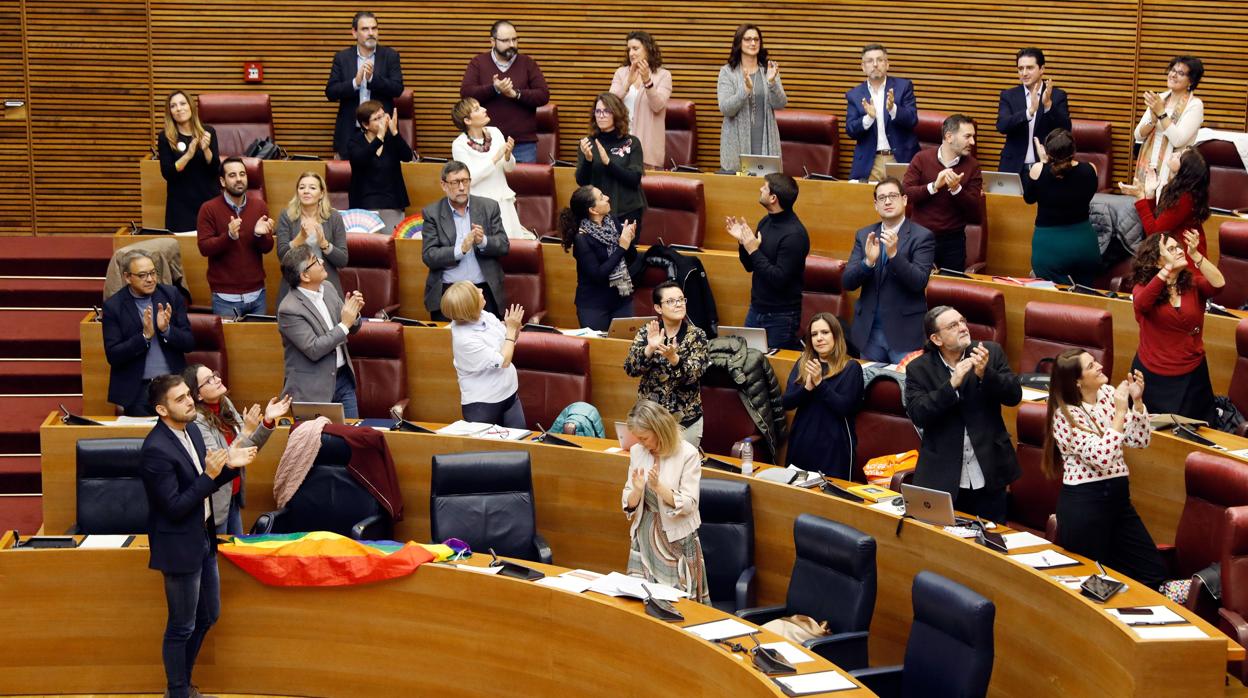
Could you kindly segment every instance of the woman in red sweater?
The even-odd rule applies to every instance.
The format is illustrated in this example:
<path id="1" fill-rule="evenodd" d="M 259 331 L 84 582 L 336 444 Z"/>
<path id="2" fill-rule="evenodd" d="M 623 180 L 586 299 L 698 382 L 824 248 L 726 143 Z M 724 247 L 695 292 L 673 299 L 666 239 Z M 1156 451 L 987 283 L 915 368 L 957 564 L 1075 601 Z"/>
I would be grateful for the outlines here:
<path id="1" fill-rule="evenodd" d="M 1210 216 L 1210 209 L 1208 204 L 1210 177 L 1208 166 L 1202 155 L 1194 147 L 1175 151 L 1170 156 L 1169 170 L 1174 173 L 1157 196 L 1157 176 L 1151 169 L 1141 185 L 1134 187 L 1123 187 L 1124 191 L 1137 197 L 1136 206 L 1146 235 L 1169 234 L 1177 238 L 1186 230 L 1197 231 L 1199 242 L 1197 248 L 1202 258 L 1206 253 L 1206 242 L 1203 224 Z M 1195 268 L 1195 258 L 1188 256 L 1188 263 Z"/>
<path id="2" fill-rule="evenodd" d="M 1150 413 L 1172 413 L 1213 422 L 1214 413 L 1212 388 L 1202 338 L 1206 299 L 1216 294 L 1225 283 L 1222 275 L 1198 248 L 1200 239 L 1194 231 L 1185 231 L 1186 254 L 1175 237 L 1164 234 L 1150 236 L 1140 243 L 1134 263 L 1134 309 L 1139 328 L 1139 344 L 1132 368 L 1142 372 L 1146 380 L 1143 400 Z"/>

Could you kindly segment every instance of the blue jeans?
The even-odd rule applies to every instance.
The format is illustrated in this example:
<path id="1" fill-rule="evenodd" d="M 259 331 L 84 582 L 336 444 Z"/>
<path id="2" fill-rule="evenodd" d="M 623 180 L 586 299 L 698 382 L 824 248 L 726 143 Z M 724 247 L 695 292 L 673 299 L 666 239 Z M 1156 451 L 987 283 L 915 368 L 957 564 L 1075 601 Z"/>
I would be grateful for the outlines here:
<path id="1" fill-rule="evenodd" d="M 587 327 L 604 332 L 609 329 L 612 319 L 630 317 L 634 316 L 632 296 L 626 298 L 622 298 L 619 305 L 612 309 L 583 306 L 577 306 L 577 319 L 581 327 Z"/>
<path id="2" fill-rule="evenodd" d="M 532 163 L 536 162 L 537 148 L 537 144 L 535 140 L 534 142 L 516 142 L 513 151 L 513 156 L 516 162 L 521 163 Z"/>
<path id="3" fill-rule="evenodd" d="M 800 309 L 786 312 L 757 312 L 751 304 L 745 319 L 745 327 L 760 328 L 766 330 L 768 349 L 788 349 L 801 350 L 802 347 L 798 339 L 798 335 L 801 315 Z"/>
<path id="4" fill-rule="evenodd" d="M 359 413 L 355 383 L 348 366 L 344 365 L 338 372 L 332 401 L 342 403 L 345 418 L 359 418 Z"/>
<path id="5" fill-rule="evenodd" d="M 245 534 L 242 528 L 241 509 L 238 500 L 238 495 L 235 495 L 230 498 L 230 503 L 225 523 L 215 527 L 216 534 L 241 535 Z"/>
<path id="6" fill-rule="evenodd" d="M 901 350 L 894 350 L 889 347 L 886 339 L 882 321 L 877 320 L 873 323 L 866 346 L 861 349 L 861 358 L 867 360 L 895 364 L 902 360 L 911 351 Z"/>
<path id="7" fill-rule="evenodd" d="M 249 303 L 240 301 L 228 301 L 223 299 L 216 293 L 212 293 L 212 310 L 213 314 L 227 318 L 235 318 L 235 309 L 240 315 L 253 314 L 265 314 L 267 306 L 265 289 L 261 289 L 259 295 L 256 300 Z"/>
<path id="8" fill-rule="evenodd" d="M 174 698 L 188 697 L 194 663 L 207 632 L 220 616 L 220 579 L 215 555 L 209 554 L 204 558 L 201 570 L 186 574 L 164 574 L 164 581 L 168 618 L 162 646 L 162 655 L 167 681 L 168 695 Z"/>

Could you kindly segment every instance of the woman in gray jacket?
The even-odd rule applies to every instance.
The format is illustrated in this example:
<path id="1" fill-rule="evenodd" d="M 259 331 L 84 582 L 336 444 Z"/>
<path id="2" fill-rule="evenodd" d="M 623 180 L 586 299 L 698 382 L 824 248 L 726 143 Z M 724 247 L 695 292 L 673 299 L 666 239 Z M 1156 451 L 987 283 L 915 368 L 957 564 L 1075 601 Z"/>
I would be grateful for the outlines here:
<path id="1" fill-rule="evenodd" d="M 307 245 L 317 258 L 321 260 L 328 275 L 327 281 L 337 288 L 340 294 L 346 295 L 339 279 L 338 269 L 348 265 L 348 254 L 346 228 L 339 211 L 330 206 L 326 183 L 318 172 L 308 171 L 301 174 L 298 180 L 295 193 L 279 217 L 276 230 L 277 259 L 279 263 L 292 246 Z M 278 302 L 282 300 L 290 287 L 283 276 L 279 289 Z"/>
<path id="2" fill-rule="evenodd" d="M 277 420 L 288 412 L 291 402 L 290 396 L 271 398 L 263 412 L 258 404 L 254 404 L 241 415 L 227 396 L 228 390 L 218 373 L 200 363 L 187 366 L 182 374 L 196 403 L 197 415 L 195 423 L 199 428 L 208 451 L 229 448 L 233 446 L 262 448 L 271 434 Z M 219 488 L 212 496 L 216 533 L 243 535 L 241 516 L 244 474 Z"/>
<path id="3" fill-rule="evenodd" d="M 780 156 L 782 150 L 774 110 L 784 108 L 788 102 L 780 80 L 778 63 L 768 60 L 768 53 L 763 44 L 761 29 L 754 24 L 743 24 L 736 30 L 728 63 L 720 68 L 717 85 L 718 106 L 723 115 L 720 152 L 722 171 L 739 172 L 741 154 Z"/>

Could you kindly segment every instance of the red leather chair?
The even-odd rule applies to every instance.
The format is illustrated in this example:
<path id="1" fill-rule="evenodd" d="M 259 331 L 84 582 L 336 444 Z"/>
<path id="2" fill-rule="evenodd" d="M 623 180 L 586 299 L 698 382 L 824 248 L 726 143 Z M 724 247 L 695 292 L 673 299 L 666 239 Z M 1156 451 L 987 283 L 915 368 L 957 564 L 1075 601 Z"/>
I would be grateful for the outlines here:
<path id="1" fill-rule="evenodd" d="M 1008 504 L 1008 522 L 1010 527 L 1026 529 L 1043 536 L 1049 517 L 1055 513 L 1057 501 L 1061 488 L 1061 479 L 1048 479 L 1042 471 L 1043 446 L 1047 424 L 1047 404 L 1043 402 L 1024 402 L 1019 405 L 1016 430 L 1018 439 L 1016 451 L 1022 473 L 1019 479 L 1009 485 Z"/>
<path id="2" fill-rule="evenodd" d="M 673 165 L 697 166 L 697 128 L 695 103 L 690 100 L 669 98 L 665 115 L 665 167 Z"/>
<path id="3" fill-rule="evenodd" d="M 194 342 L 194 349 L 186 354 L 186 364 L 202 364 L 219 374 L 224 384 L 228 387 L 228 358 L 221 316 L 205 313 L 187 313 Z"/>
<path id="4" fill-rule="evenodd" d="M 900 453 L 919 448 L 921 440 L 902 404 L 900 385 L 892 380 L 880 378 L 867 385 L 861 408 L 855 418 L 855 429 L 858 440 L 853 477 L 856 482 L 866 482 L 863 467 L 868 460 L 879 456 Z"/>
<path id="5" fill-rule="evenodd" d="M 340 211 L 350 209 L 349 198 L 351 182 L 351 164 L 349 160 L 326 160 L 325 164 L 326 168 L 325 175 L 326 185 L 332 207 Z"/>
<path id="6" fill-rule="evenodd" d="M 722 371 L 710 367 L 703 375 L 700 390 L 703 406 L 703 435 L 700 446 L 706 453 L 734 457 L 734 445 L 748 438 L 752 441 L 754 449 L 753 462 L 764 463 L 775 463 L 776 459 L 744 405 L 738 389 Z"/>
<path id="7" fill-rule="evenodd" d="M 418 154 L 415 125 L 416 124 L 412 92 L 412 88 L 405 88 L 401 95 L 394 100 L 394 105 L 397 111 L 398 119 L 398 135 L 405 140 L 414 153 Z"/>
<path id="8" fill-rule="evenodd" d="M 966 318 L 972 338 L 979 341 L 993 341 L 1005 348 L 1007 341 L 1007 325 L 1004 294 L 998 290 L 968 282 L 932 276 L 927 283 L 926 294 L 929 308 L 945 305 L 955 308 Z"/>
<path id="9" fill-rule="evenodd" d="M 1237 354 L 1228 393 L 1231 400 L 1241 413 L 1248 414 L 1248 319 L 1240 321 L 1237 326 L 1235 335 Z"/>
<path id="10" fill-rule="evenodd" d="M 556 188 L 553 167 L 544 160 L 539 163 L 518 163 L 513 171 L 506 173 L 507 182 L 516 195 L 516 210 L 521 223 L 539 236 L 550 235 L 557 235 L 557 217 L 560 207 L 556 197 Z"/>
<path id="11" fill-rule="evenodd" d="M 635 317 L 651 316 L 655 315 L 653 305 L 653 289 L 660 283 L 667 280 L 668 276 L 665 270 L 659 267 L 647 267 L 634 283 L 633 306 L 633 312 Z"/>
<path id="12" fill-rule="evenodd" d="M 1112 317 L 1107 310 L 1079 306 L 1031 301 L 1027 303 L 1024 312 L 1024 339 L 1022 356 L 1019 371 L 1025 373 L 1035 371 L 1041 359 L 1054 358 L 1066 348 L 1076 347 L 1084 349 L 1100 362 L 1106 375 L 1112 377 L 1114 351 Z"/>
<path id="13" fill-rule="evenodd" d="M 701 247 L 706 223 L 706 212 L 704 184 L 700 179 L 667 175 L 648 175 L 642 178 L 642 188 L 648 204 L 637 240 L 641 245 L 653 245 L 661 241 L 667 244 L 680 244 Z"/>
<path id="14" fill-rule="evenodd" d="M 933 110 L 917 109 L 917 121 L 914 131 L 921 150 L 938 147 L 942 143 L 941 128 L 944 121 L 950 114 Z"/>
<path id="15" fill-rule="evenodd" d="M 838 118 L 831 113 L 788 109 L 782 109 L 774 112 L 781 141 L 782 163 L 785 174 L 800 179 L 808 174 L 836 175 L 839 147 Z"/>
<path id="16" fill-rule="evenodd" d="M 544 281 L 544 262 L 541 242 L 530 240 L 512 239 L 508 254 L 499 259 L 504 276 L 504 288 L 509 303 L 522 305 L 525 309 L 525 321 L 539 323 L 543 322 L 546 312 Z"/>
<path id="17" fill-rule="evenodd" d="M 1099 185 L 1098 190 L 1102 192 L 1111 191 L 1113 186 L 1113 170 L 1114 166 L 1112 122 L 1107 121 L 1080 119 L 1072 119 L 1072 135 L 1076 145 L 1075 160 L 1088 162 L 1095 166 L 1098 175 Z"/>
<path id="18" fill-rule="evenodd" d="M 556 103 L 550 102 L 536 109 L 537 131 L 537 146 L 536 163 L 549 164 L 553 158 L 558 158 L 558 146 L 559 128 L 558 107 Z"/>
<path id="19" fill-rule="evenodd" d="M 1221 607 L 1218 611 L 1218 628 L 1242 646 L 1248 647 L 1248 602 L 1248 506 L 1228 507 L 1223 514 L 1223 536 L 1220 559 L 1221 565 L 1221 588 L 1222 594 Z M 1243 683 L 1248 684 L 1248 661 L 1243 661 L 1235 673 Z"/>
<path id="20" fill-rule="evenodd" d="M 1226 284 L 1214 299 L 1215 302 L 1232 309 L 1238 309 L 1248 302 L 1248 221 L 1226 221 L 1221 224 L 1218 230 L 1219 256 L 1217 266 L 1225 278 Z"/>
<path id="21" fill-rule="evenodd" d="M 358 290 L 364 295 L 365 305 L 362 313 L 363 317 L 376 317 L 381 310 L 390 315 L 396 313 L 399 307 L 399 292 L 398 269 L 394 238 L 380 234 L 347 232 L 348 265 L 338 270 L 344 294 Z"/>
<path id="22" fill-rule="evenodd" d="M 518 373 L 519 393 L 529 428 L 536 429 L 538 424 L 548 427 L 565 407 L 574 402 L 591 402 L 589 343 L 586 339 L 546 333 L 522 332 L 516 345 L 513 361 Z"/>
<path id="23" fill-rule="evenodd" d="M 407 390 L 407 366 L 402 325 L 392 322 L 371 322 L 365 321 L 357 332 L 348 336 L 348 347 L 356 377 L 356 390 L 360 416 L 366 418 L 402 418 L 405 412 L 409 401 Z"/>
<path id="24" fill-rule="evenodd" d="M 259 200 L 267 203 L 267 195 L 264 184 L 263 160 L 251 156 L 242 158 L 247 173 L 248 185 L 247 196 L 249 201 Z M 281 211 L 270 211 L 270 216 L 275 222 Z M 281 200 L 282 195 L 279 191 L 277 199 Z M 294 194 L 293 190 L 290 195 Z"/>
<path id="25" fill-rule="evenodd" d="M 198 112 L 201 122 L 212 125 L 216 131 L 219 153 L 222 158 L 243 155 L 252 142 L 261 138 L 274 138 L 274 131 L 270 95 L 259 92 L 209 92 L 198 95 Z"/>
<path id="26" fill-rule="evenodd" d="M 1228 141 L 1212 140 L 1197 145 L 1198 149 L 1205 158 L 1210 171 L 1209 205 L 1216 208 L 1229 209 L 1248 208 L 1248 174 L 1234 144 Z"/>
<path id="27" fill-rule="evenodd" d="M 852 303 L 842 286 L 842 278 L 847 261 L 833 258 L 811 255 L 806 258 L 803 281 L 801 329 L 808 327 L 810 318 L 816 313 L 827 312 L 848 322 L 852 317 Z"/>
<path id="28" fill-rule="evenodd" d="M 981 196 L 979 200 L 979 223 L 968 224 L 965 229 L 966 239 L 966 266 L 964 271 L 971 273 L 982 273 L 986 267 L 988 239 L 989 235 L 988 228 L 988 216 L 986 206 L 986 196 Z"/>

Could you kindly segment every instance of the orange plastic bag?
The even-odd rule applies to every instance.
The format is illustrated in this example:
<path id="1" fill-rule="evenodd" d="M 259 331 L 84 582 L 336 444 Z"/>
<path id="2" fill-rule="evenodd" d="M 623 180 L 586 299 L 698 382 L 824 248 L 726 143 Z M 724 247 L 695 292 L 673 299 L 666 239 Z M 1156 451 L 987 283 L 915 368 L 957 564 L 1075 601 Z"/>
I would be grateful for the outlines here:
<path id="1" fill-rule="evenodd" d="M 912 450 L 907 452 L 876 457 L 869 460 L 864 466 L 864 473 L 869 483 L 885 487 L 889 486 L 894 475 L 907 470 L 912 470 L 916 467 L 918 458 L 918 450 Z"/>

